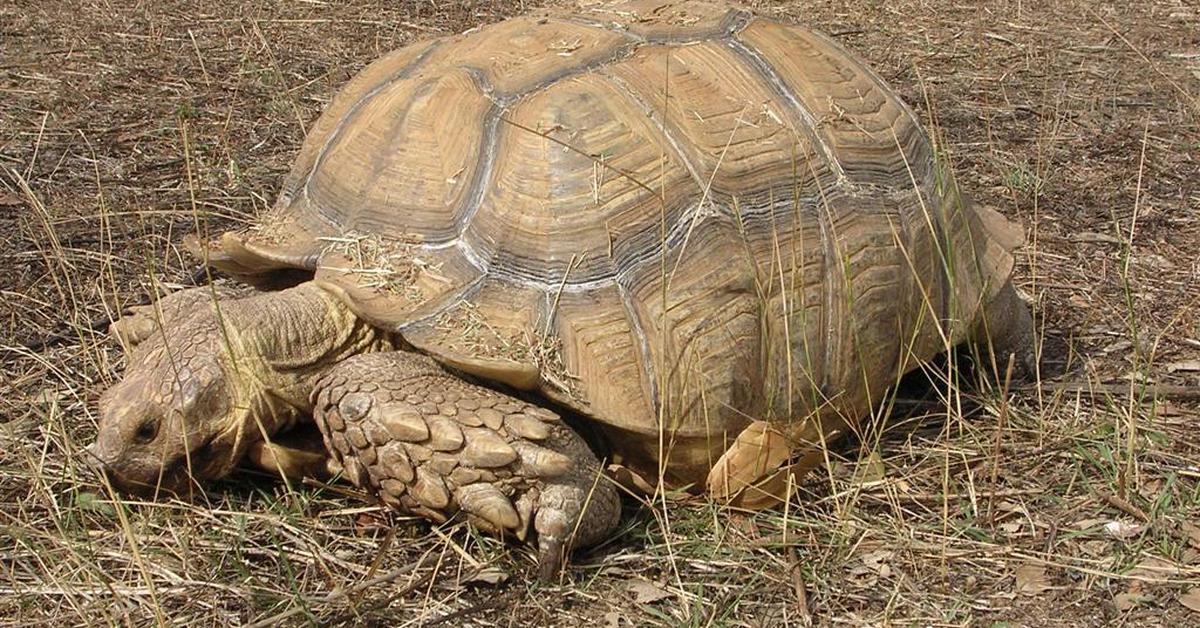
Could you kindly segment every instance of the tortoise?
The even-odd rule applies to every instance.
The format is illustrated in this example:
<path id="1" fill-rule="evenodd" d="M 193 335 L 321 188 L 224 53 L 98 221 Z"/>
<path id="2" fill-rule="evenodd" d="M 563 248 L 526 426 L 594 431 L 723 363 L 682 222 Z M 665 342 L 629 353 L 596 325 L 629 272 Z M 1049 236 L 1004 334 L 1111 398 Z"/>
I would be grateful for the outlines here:
<path id="1" fill-rule="evenodd" d="M 90 451 L 119 487 L 173 490 L 225 476 L 243 459 L 287 475 L 321 474 L 327 464 L 389 505 L 438 522 L 461 512 L 484 531 L 536 542 L 543 574 L 554 573 L 569 548 L 596 544 L 619 525 L 620 501 L 614 479 L 645 490 L 681 486 L 754 509 L 778 502 L 781 486 L 819 463 L 828 440 L 857 429 L 899 377 L 952 346 L 969 343 L 1033 369 L 1033 321 L 1012 283 L 1013 249 L 1021 244 L 1021 229 L 990 208 L 969 204 L 912 110 L 859 59 L 819 32 L 766 19 L 733 5 L 652 0 L 533 15 L 403 47 L 370 64 L 345 86 L 311 128 L 274 204 L 252 227 L 195 245 L 204 262 L 255 289 L 215 285 L 174 293 L 119 320 L 113 329 L 130 351 L 126 373 L 102 396 L 99 434 Z M 287 435 L 315 422 L 326 449 L 288 445 Z"/>

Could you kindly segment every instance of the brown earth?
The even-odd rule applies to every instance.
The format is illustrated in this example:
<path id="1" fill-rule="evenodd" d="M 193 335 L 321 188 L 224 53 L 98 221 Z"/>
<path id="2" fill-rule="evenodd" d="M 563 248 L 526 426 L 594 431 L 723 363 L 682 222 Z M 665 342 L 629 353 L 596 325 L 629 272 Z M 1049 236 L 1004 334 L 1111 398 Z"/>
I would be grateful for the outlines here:
<path id="1" fill-rule="evenodd" d="M 876 453 L 842 450 L 850 458 L 811 483 L 788 509 L 746 517 L 691 498 L 629 507 L 620 539 L 580 558 L 562 586 L 536 586 L 529 554 L 451 525 L 434 531 L 333 490 L 307 487 L 291 494 L 275 482 L 242 477 L 222 484 L 198 503 L 115 501 L 81 468 L 78 451 L 94 435 L 96 396 L 121 372 L 121 354 L 101 332 L 115 312 L 165 284 L 187 281 L 195 266 L 175 248 L 184 234 L 242 224 L 267 207 L 307 128 L 343 81 L 380 53 L 426 36 L 463 30 L 544 4 L 539 2 L 199 2 L 115 3 L 12 0 L 0 6 L 0 290 L 0 625 L 243 624 L 290 612 L 284 623 L 422 625 L 839 625 L 1192 625 L 1200 622 L 1200 508 L 1200 60 L 1200 7 L 1182 0 L 1133 3 L 1057 2 L 759 2 L 761 11 L 821 28 L 864 56 L 929 122 L 969 193 L 1028 227 L 1017 282 L 1036 305 L 1054 378 L 1011 395 L 956 396 L 906 421 L 892 421 Z"/>

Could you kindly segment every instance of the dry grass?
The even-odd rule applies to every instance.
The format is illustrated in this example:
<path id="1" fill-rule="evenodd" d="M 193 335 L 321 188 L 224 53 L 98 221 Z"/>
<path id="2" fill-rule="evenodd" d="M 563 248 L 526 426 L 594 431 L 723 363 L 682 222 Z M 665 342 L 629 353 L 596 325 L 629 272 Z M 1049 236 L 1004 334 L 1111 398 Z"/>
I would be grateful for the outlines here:
<path id="1" fill-rule="evenodd" d="M 379 512 L 340 489 L 305 487 L 291 494 L 270 478 L 239 478 L 216 487 L 202 503 L 141 503 L 116 498 L 80 466 L 79 450 L 95 433 L 95 397 L 120 372 L 121 355 L 98 331 L 119 307 L 189 278 L 192 268 L 173 246 L 200 224 L 214 233 L 263 211 L 316 112 L 347 77 L 381 52 L 430 32 L 457 31 L 522 10 L 517 2 L 360 4 L 167 2 L 130 7 L 80 2 L 18 2 L 0 5 L 0 247 L 5 327 L 0 375 L 0 625 L 243 624 L 283 616 L 282 623 L 424 625 L 840 625 L 1191 625 L 1200 617 L 1184 603 L 1200 581 L 1200 444 L 1195 426 L 1200 417 L 1200 75 L 1200 10 L 1176 0 L 1102 6 L 1080 0 L 1047 3 L 1009 2 L 773 3 L 763 9 L 820 26 L 860 52 L 936 125 L 965 190 L 1029 226 L 1030 240 L 1017 269 L 1020 287 L 1038 303 L 1046 359 L 1062 374 L 1038 387 L 969 396 L 953 382 L 925 388 L 930 403 L 905 404 L 861 456 L 852 443 L 829 474 L 812 478 L 788 508 L 749 516 L 683 496 L 651 507 L 630 504 L 619 539 L 580 559 L 562 586 L 536 586 L 527 553 L 475 535 L 461 525 L 437 529 Z"/>

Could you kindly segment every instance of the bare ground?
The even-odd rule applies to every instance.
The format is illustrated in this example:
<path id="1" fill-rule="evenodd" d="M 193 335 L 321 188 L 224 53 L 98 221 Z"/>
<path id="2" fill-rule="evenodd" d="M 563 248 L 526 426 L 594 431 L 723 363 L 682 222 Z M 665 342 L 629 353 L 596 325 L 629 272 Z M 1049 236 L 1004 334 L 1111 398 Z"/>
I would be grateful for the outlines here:
<path id="1" fill-rule="evenodd" d="M 184 282 L 194 267 L 173 246 L 199 224 L 216 230 L 249 220 L 269 203 L 308 126 L 341 83 L 378 54 L 423 36 L 463 30 L 537 5 L 517 2 L 166 2 L 126 4 L 16 0 L 0 7 L 0 315 L 0 625 L 335 623 L 403 625 L 885 625 L 1194 625 L 1200 618 L 1200 451 L 1200 32 L 1200 7 L 1182 0 L 1135 3 L 1053 2 L 759 2 L 761 10 L 822 28 L 867 58 L 930 122 L 972 196 L 1025 223 L 1029 235 L 1017 282 L 1036 304 L 1054 377 L 1009 395 L 953 396 L 906 420 L 892 420 L 875 452 L 843 448 L 847 461 L 811 481 L 788 509 L 746 516 L 686 497 L 651 506 L 629 503 L 620 539 L 579 559 L 561 586 L 535 585 L 528 552 L 475 536 L 461 524 L 432 530 L 337 492 L 307 487 L 293 494 L 269 479 L 235 478 L 196 503 L 114 501 L 79 464 L 78 449 L 95 434 L 95 398 L 121 371 L 121 353 L 99 332 L 118 308 L 151 294 L 150 281 Z"/>

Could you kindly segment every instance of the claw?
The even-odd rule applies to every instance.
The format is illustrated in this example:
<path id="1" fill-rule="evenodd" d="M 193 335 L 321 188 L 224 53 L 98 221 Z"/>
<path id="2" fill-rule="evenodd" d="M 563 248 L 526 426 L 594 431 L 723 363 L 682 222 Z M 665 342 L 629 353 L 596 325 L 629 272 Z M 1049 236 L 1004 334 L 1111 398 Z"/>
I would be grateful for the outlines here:
<path id="1" fill-rule="evenodd" d="M 563 567 L 563 555 L 564 543 L 559 539 L 539 537 L 538 578 L 542 583 L 552 583 L 559 579 Z"/>

